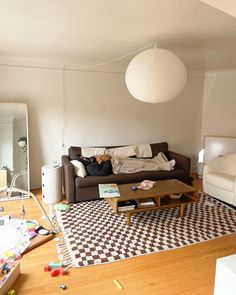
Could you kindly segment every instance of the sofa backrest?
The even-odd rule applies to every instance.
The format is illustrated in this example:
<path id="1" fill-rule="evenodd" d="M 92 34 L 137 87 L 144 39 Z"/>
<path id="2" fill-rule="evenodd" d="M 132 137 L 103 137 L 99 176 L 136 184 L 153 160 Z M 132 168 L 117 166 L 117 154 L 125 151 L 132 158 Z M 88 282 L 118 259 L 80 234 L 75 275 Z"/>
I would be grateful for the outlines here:
<path id="1" fill-rule="evenodd" d="M 160 152 L 164 152 L 162 153 L 167 154 L 168 152 L 168 143 L 166 142 L 162 142 L 160 143 L 156 143 L 150 144 L 152 152 L 153 157 L 157 155 Z M 81 155 L 81 147 L 79 147 L 71 146 L 68 151 L 69 157 L 72 160 L 76 159 L 77 155 Z M 109 149 L 111 148 L 122 147 L 120 146 L 106 146 L 105 148 Z"/>
<path id="2" fill-rule="evenodd" d="M 166 142 L 160 142 L 162 143 L 158 143 L 150 144 L 152 152 L 153 157 L 157 156 L 159 152 L 163 152 L 166 156 L 168 152 L 168 143 Z"/>

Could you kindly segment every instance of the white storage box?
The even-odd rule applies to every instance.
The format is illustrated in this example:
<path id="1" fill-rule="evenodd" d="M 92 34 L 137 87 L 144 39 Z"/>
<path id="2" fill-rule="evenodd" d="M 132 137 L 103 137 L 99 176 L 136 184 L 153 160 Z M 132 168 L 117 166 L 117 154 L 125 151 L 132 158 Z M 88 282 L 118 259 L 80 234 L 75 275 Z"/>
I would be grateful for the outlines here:
<path id="1" fill-rule="evenodd" d="M 62 169 L 60 165 L 49 164 L 42 167 L 42 199 L 44 203 L 49 204 L 53 204 L 58 202 L 61 201 L 62 195 L 62 176 L 61 171 Z"/>

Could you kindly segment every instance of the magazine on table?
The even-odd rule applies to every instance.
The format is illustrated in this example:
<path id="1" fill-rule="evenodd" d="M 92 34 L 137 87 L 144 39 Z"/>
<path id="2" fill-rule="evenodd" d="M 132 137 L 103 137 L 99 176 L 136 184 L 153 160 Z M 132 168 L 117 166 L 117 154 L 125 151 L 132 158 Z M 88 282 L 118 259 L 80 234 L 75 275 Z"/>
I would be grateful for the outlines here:
<path id="1" fill-rule="evenodd" d="M 99 192 L 100 198 L 106 198 L 115 197 L 119 197 L 120 195 L 119 189 L 117 184 L 99 184 Z"/>
<path id="2" fill-rule="evenodd" d="M 155 183 L 155 181 L 147 180 L 142 181 L 138 186 L 137 184 L 136 189 L 145 190 L 150 190 L 152 187 L 153 189 L 153 187 Z"/>

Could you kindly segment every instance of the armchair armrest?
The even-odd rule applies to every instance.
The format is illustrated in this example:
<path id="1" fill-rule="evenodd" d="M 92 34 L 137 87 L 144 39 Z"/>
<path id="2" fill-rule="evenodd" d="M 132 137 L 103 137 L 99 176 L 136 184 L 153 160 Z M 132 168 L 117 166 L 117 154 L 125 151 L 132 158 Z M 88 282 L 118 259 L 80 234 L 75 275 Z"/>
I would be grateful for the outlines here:
<path id="1" fill-rule="evenodd" d="M 185 175 L 185 182 L 189 184 L 192 184 L 191 181 L 192 180 L 190 176 L 191 159 L 190 158 L 180 154 L 170 151 L 168 151 L 169 156 L 170 158 L 175 160 L 176 162 L 176 166 L 185 170 L 186 174 Z"/>
<path id="2" fill-rule="evenodd" d="M 69 158 L 67 155 L 63 155 L 62 158 L 62 174 L 63 182 L 62 180 L 63 185 L 63 189 L 66 197 L 69 203 L 74 203 L 75 201 L 75 178 L 74 167 L 71 163 Z"/>
<path id="3" fill-rule="evenodd" d="M 208 187 L 207 174 L 214 173 L 227 174 L 235 177 L 235 181 L 234 190 L 235 194 L 234 194 L 236 197 L 236 153 L 232 153 L 234 154 L 229 154 L 213 159 L 209 162 L 204 165 L 203 172 L 203 191 L 208 194 Z"/>
<path id="4" fill-rule="evenodd" d="M 223 173 L 236 176 L 236 153 L 232 153 L 234 154 L 230 154 L 216 158 L 205 164 L 204 169 L 205 169 L 205 173 L 213 172 L 216 173 Z"/>

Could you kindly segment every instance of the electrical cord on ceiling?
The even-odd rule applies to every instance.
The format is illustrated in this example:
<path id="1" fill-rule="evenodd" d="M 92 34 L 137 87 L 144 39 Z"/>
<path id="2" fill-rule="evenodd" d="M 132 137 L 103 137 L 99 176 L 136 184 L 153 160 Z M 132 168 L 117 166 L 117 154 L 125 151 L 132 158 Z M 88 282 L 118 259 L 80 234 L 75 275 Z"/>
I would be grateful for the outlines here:
<path id="1" fill-rule="evenodd" d="M 153 42 L 137 50 L 127 54 L 120 57 L 109 60 L 108 61 L 95 64 L 81 67 L 77 68 L 65 68 L 72 71 L 80 70 L 84 70 L 90 68 L 104 65 L 118 61 L 130 56 L 138 53 L 143 50 L 152 45 L 156 47 L 156 42 Z"/>
<path id="2" fill-rule="evenodd" d="M 105 65 L 121 60 L 132 55 L 136 54 L 145 49 L 148 47 L 152 46 L 156 47 L 157 45 L 157 43 L 156 42 L 152 42 L 139 49 L 122 56 L 118 57 L 119 58 L 114 58 L 107 61 L 95 64 L 85 66 L 77 67 L 71 67 L 67 66 L 59 67 L 61 66 L 55 67 L 40 66 L 36 66 L 24 65 L 25 66 L 20 65 L 3 63 L 0 63 L 0 66 L 13 67 L 25 68 L 42 69 L 53 70 L 57 70 L 62 71 L 60 70 L 67 71 L 85 71 L 91 68 Z M 98 71 L 100 72 L 102 72 L 103 71 Z M 98 72 L 97 71 L 93 71 L 96 72 Z"/>

